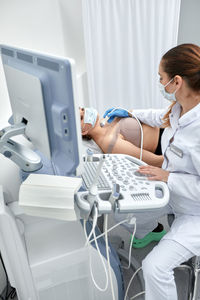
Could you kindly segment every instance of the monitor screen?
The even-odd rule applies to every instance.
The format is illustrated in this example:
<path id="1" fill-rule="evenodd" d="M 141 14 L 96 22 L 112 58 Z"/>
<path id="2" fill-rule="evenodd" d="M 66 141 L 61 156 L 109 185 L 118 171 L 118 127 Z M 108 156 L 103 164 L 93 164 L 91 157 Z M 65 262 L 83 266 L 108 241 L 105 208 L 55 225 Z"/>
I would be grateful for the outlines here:
<path id="1" fill-rule="evenodd" d="M 35 148 L 51 161 L 55 175 L 72 176 L 76 176 L 81 174 L 82 170 L 82 148 L 80 120 L 77 98 L 75 64 L 72 59 L 52 56 L 27 50 L 15 48 L 8 46 L 0 45 L 1 54 L 8 90 L 13 116 L 14 124 L 18 124 L 22 123 L 26 124 L 25 135 L 33 144 Z"/>

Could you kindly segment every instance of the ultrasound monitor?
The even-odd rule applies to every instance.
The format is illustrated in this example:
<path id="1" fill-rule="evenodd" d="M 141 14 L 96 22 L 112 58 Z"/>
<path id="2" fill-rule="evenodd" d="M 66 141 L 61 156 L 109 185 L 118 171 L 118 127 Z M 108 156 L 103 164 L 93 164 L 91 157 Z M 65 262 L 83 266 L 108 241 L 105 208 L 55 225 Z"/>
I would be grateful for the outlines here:
<path id="1" fill-rule="evenodd" d="M 31 141 L 35 148 L 51 161 L 55 175 L 74 176 L 81 174 L 82 170 L 82 150 L 80 118 L 77 100 L 75 64 L 72 59 L 52 56 L 27 50 L 0 45 L 1 54 L 14 122 L 12 128 L 8 130 L 8 135 L 12 136 L 11 131 L 24 127 L 24 134 L 30 142 Z M 13 155 L 6 151 L 3 154 L 8 157 Z M 13 141 L 9 140 L 11 145 Z"/>

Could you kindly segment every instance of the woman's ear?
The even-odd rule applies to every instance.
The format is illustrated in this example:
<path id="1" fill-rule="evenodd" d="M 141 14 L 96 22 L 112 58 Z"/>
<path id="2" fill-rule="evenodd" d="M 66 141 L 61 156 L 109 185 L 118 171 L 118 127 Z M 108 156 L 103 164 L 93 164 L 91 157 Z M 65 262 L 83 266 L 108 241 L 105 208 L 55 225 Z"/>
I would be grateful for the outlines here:
<path id="1" fill-rule="evenodd" d="M 85 129 L 83 129 L 82 132 L 82 136 L 87 135 L 89 130 Z"/>
<path id="2" fill-rule="evenodd" d="M 181 76 L 177 75 L 174 77 L 174 80 L 177 87 L 180 87 L 182 85 L 183 79 Z"/>

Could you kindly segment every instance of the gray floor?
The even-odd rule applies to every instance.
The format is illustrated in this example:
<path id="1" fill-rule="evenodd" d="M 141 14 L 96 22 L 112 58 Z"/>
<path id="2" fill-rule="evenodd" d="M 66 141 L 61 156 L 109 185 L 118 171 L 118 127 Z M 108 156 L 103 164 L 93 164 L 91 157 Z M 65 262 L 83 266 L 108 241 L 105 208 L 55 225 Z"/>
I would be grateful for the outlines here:
<path id="1" fill-rule="evenodd" d="M 189 299 L 187 295 L 188 293 L 188 288 L 189 274 L 187 269 L 176 269 L 175 272 L 175 277 L 177 285 L 179 300 L 187 300 Z M 124 244 L 124 249 L 128 252 L 129 248 L 130 238 L 130 233 L 124 228 L 121 226 L 113 230 L 109 235 L 109 239 L 113 246 L 117 249 L 121 240 L 123 240 Z M 153 242 L 145 248 L 139 249 L 132 249 L 132 256 L 137 260 L 140 265 L 144 258 L 153 248 L 157 243 Z M 135 295 L 141 291 L 141 287 L 138 280 L 136 275 L 133 281 L 128 293 L 129 299 Z M 125 289 L 134 271 L 132 268 L 128 270 L 124 270 L 124 275 Z M 165 218 L 160 219 L 160 223 L 164 225 L 165 230 L 169 231 L 168 221 L 167 223 L 167 218 L 163 217 Z M 112 217 L 109 217 L 109 227 L 111 227 L 115 222 Z M 138 300 L 144 300 L 145 296 L 143 295 L 136 298 Z M 128 263 L 122 260 L 122 265 L 126 266 Z M 200 299 L 200 290 L 198 296 L 194 300 Z M 17 300 L 16 296 L 13 300 Z"/>
<path id="2" fill-rule="evenodd" d="M 189 273 L 187 268 L 175 269 L 175 281 L 176 279 L 179 300 L 188 300 L 188 283 L 190 278 Z M 119 242 L 119 236 L 124 242 L 124 247 L 127 253 L 129 249 L 130 237 L 130 233 L 124 228 L 121 226 L 118 228 L 113 230 L 110 234 L 110 240 L 114 247 L 117 248 L 117 239 Z M 146 247 L 141 249 L 132 249 L 132 256 L 138 261 L 139 265 L 145 257 L 153 248 L 158 242 L 153 242 Z M 136 275 L 133 281 L 128 294 L 130 298 L 137 294 L 137 293 L 141 292 L 141 287 L 138 280 Z M 134 270 L 130 269 L 128 270 L 124 270 L 124 275 L 125 287 L 126 287 L 130 279 L 133 274 Z M 159 222 L 163 224 L 166 231 L 170 229 L 167 221 L 167 217 L 162 217 Z M 109 219 L 109 227 L 113 225 L 115 222 L 111 216 Z M 146 296 L 142 295 L 135 298 L 139 300 L 144 300 Z M 122 265 L 127 264 L 122 261 Z M 200 299 L 198 297 L 195 299 Z"/>

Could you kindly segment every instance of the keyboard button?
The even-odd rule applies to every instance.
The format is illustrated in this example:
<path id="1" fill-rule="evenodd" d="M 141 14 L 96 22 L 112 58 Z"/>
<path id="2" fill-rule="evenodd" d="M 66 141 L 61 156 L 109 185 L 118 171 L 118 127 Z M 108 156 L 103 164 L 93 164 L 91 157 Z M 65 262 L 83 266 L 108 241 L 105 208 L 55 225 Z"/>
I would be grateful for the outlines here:
<path id="1" fill-rule="evenodd" d="M 131 191 L 135 189 L 134 186 L 130 185 L 129 188 L 130 192 Z"/>
<path id="2" fill-rule="evenodd" d="M 137 171 L 135 171 L 134 174 L 135 176 L 142 177 L 146 177 L 146 176 L 142 174 Z"/>
<path id="3" fill-rule="evenodd" d="M 124 180 L 123 182 L 126 186 L 127 184 L 128 186 L 129 182 L 128 180 Z"/>

